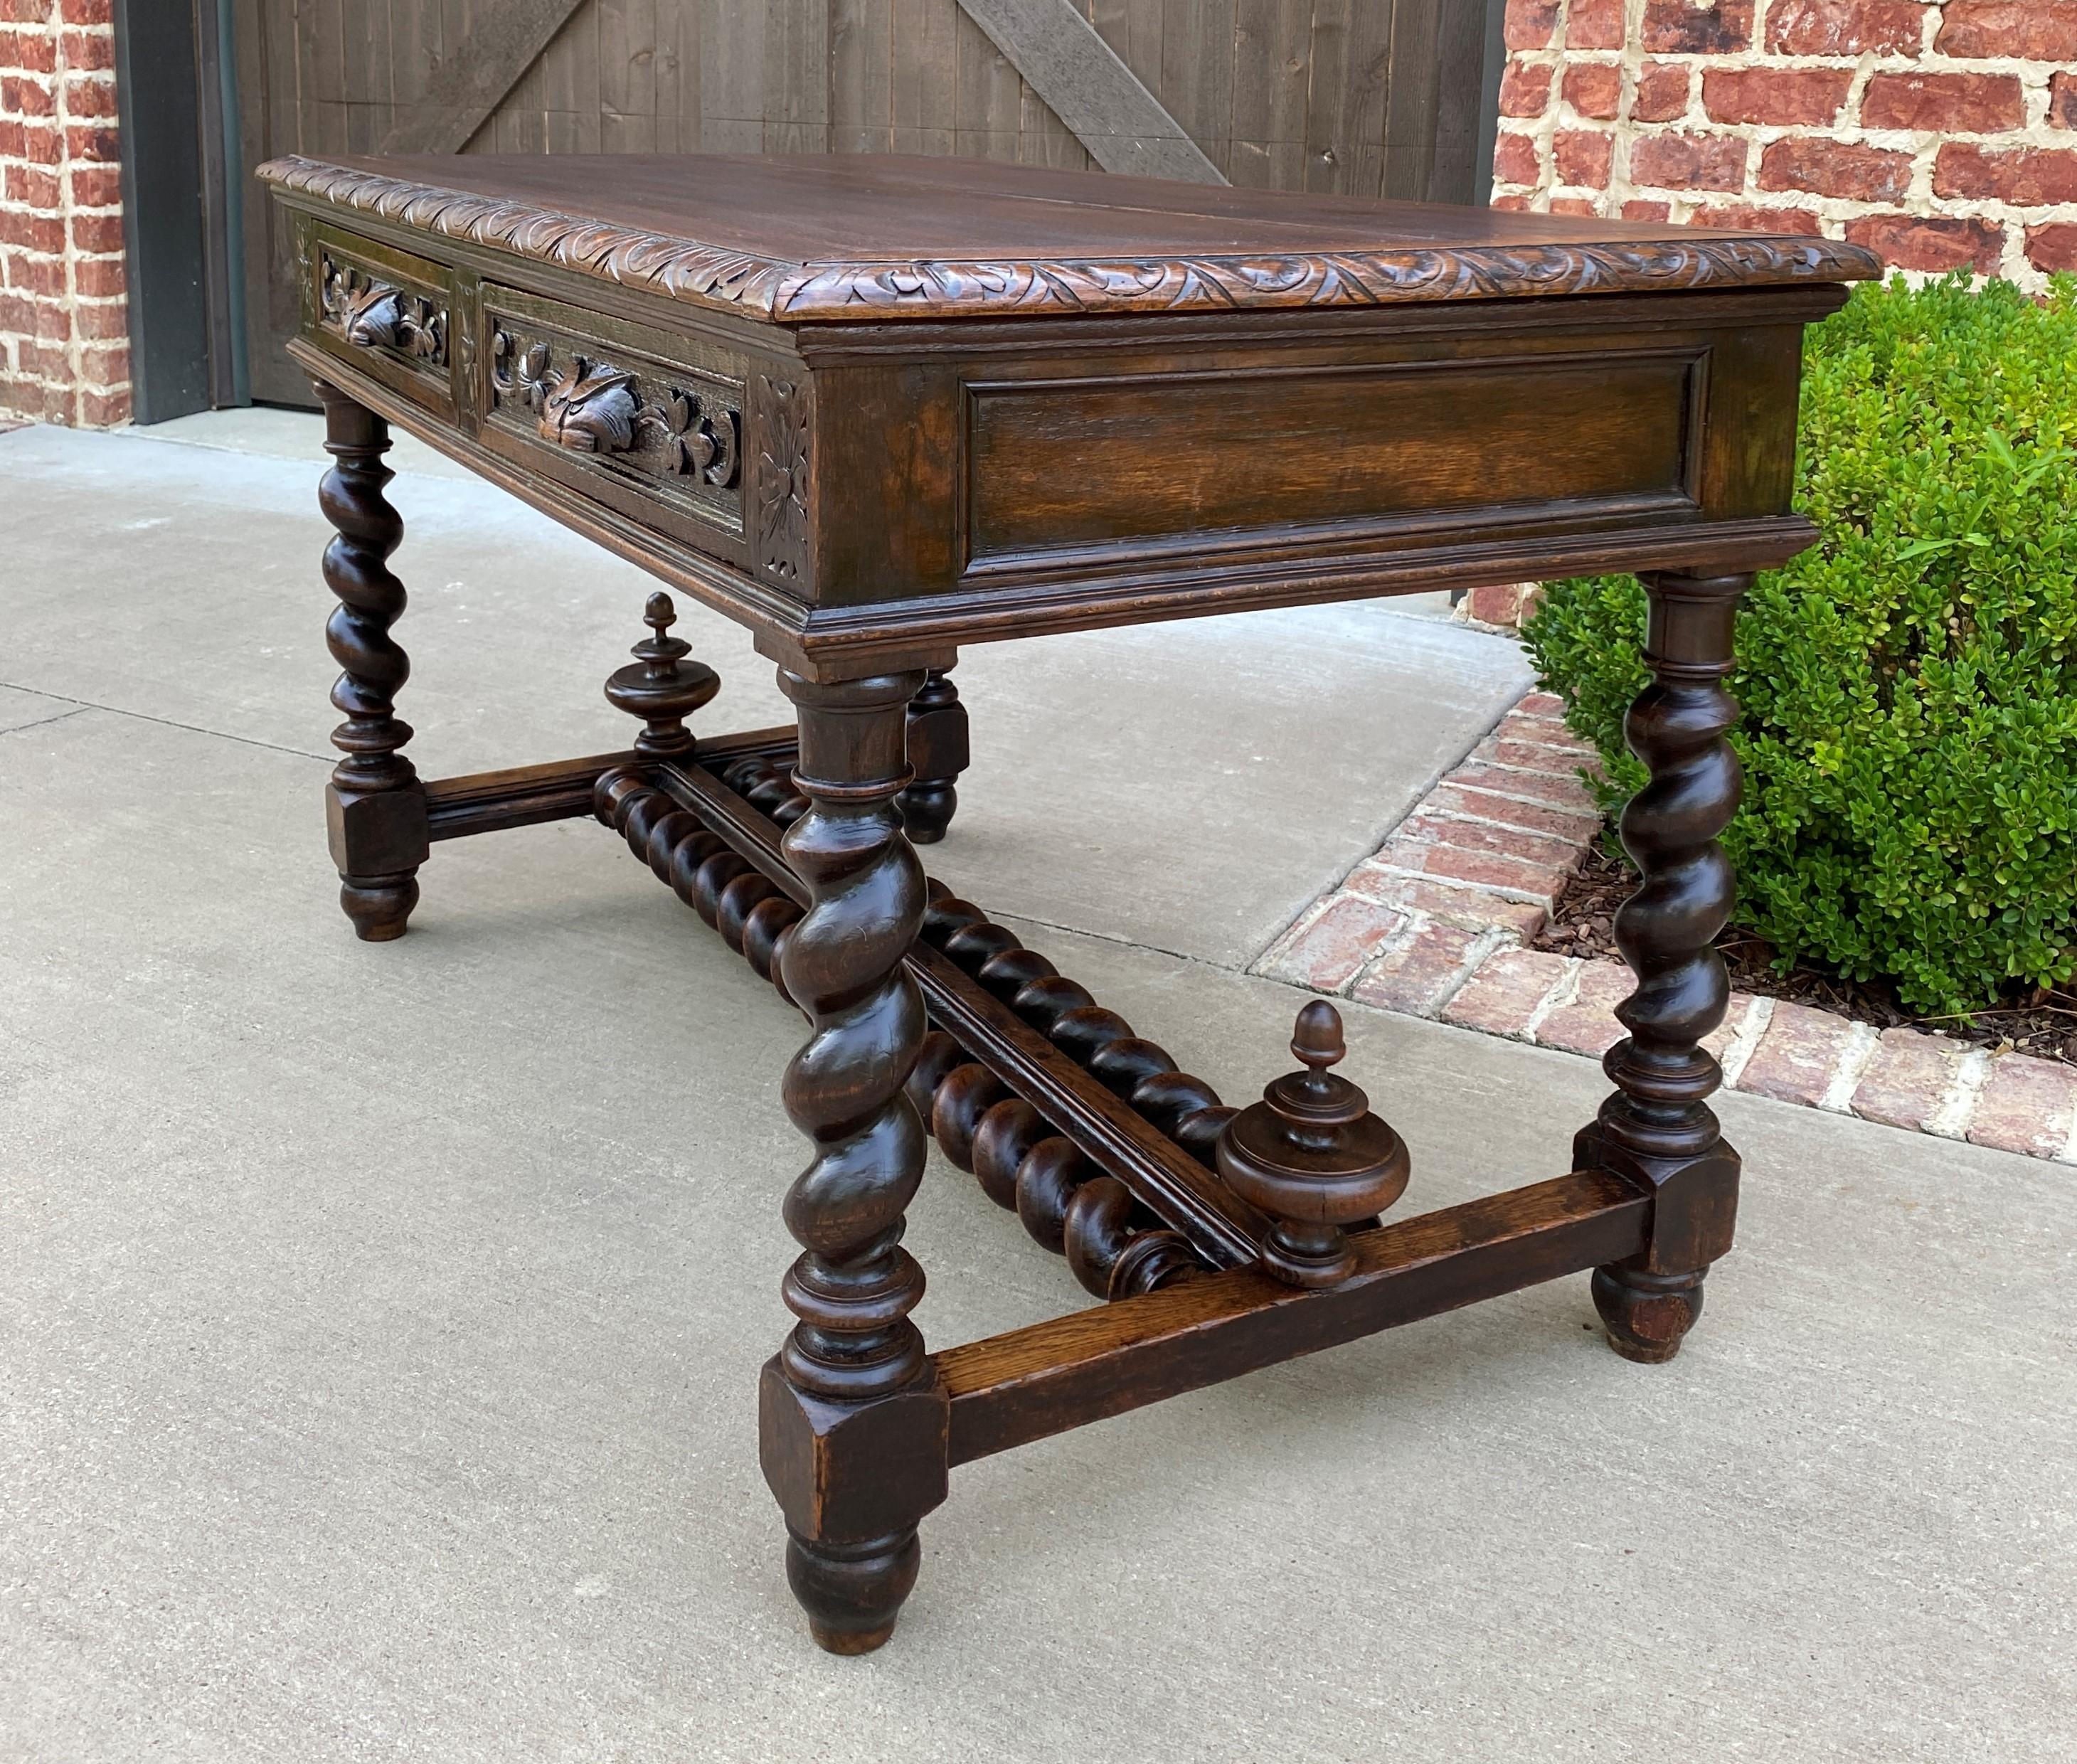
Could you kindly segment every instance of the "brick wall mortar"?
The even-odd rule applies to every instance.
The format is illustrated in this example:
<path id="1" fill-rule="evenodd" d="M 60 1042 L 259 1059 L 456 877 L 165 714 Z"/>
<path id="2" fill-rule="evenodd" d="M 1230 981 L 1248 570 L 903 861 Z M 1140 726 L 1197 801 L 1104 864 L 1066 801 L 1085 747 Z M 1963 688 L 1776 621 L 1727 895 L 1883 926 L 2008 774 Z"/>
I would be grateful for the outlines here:
<path id="1" fill-rule="evenodd" d="M 1493 192 L 1496 206 L 1741 226 L 1774 225 L 1859 239 L 1912 273 L 1965 266 L 2039 290 L 2052 268 L 2077 268 L 2077 0 L 1509 0 L 1509 60 Z M 1907 112 L 1926 83 L 1948 111 Z M 1660 48 L 1670 31 L 1701 43 L 1687 49 Z M 1961 52 L 2017 45 L 2053 54 Z M 1812 40 L 1835 44 L 1839 52 L 1804 52 Z M 1685 105 L 1665 102 L 1684 78 Z"/>
<path id="2" fill-rule="evenodd" d="M 100 427 L 128 421 L 131 400 L 112 27 L 109 0 L 0 0 L 0 415 Z"/>

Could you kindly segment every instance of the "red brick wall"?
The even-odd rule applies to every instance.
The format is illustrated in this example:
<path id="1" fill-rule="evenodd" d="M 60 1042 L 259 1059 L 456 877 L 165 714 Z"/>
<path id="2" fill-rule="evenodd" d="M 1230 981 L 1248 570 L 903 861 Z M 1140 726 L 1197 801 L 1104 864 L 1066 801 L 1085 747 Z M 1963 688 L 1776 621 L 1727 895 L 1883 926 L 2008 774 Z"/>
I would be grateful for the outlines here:
<path id="1" fill-rule="evenodd" d="M 1896 267 L 1929 273 L 1962 267 L 2039 289 L 2050 269 L 2077 269 L 2077 0 L 1509 0 L 1501 127 L 1495 164 L 1495 206 L 1821 233 L 1867 243 Z"/>
<path id="2" fill-rule="evenodd" d="M 100 427 L 128 421 L 131 406 L 110 0 L 0 0 L 0 415 Z"/>

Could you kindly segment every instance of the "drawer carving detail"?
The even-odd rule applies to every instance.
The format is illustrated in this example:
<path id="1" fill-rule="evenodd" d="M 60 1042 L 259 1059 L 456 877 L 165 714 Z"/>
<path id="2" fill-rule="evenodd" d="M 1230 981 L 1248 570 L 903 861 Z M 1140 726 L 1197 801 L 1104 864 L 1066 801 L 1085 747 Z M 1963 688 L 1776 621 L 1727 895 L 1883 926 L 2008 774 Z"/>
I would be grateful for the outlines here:
<path id="1" fill-rule="evenodd" d="M 806 573 L 809 515 L 810 432 L 805 401 L 791 381 L 761 373 L 757 377 L 755 398 L 760 445 L 754 488 L 757 502 L 758 558 L 760 572 L 772 580 L 789 585 L 799 582 Z"/>
<path id="2" fill-rule="evenodd" d="M 446 367 L 447 312 L 435 300 L 384 281 L 357 267 L 342 263 L 327 252 L 321 259 L 322 323 L 357 348 L 389 350 L 434 368 Z"/>
<path id="3" fill-rule="evenodd" d="M 728 489 L 738 478 L 740 413 L 726 405 L 719 386 L 691 391 L 642 371 L 628 370 L 570 350 L 559 360 L 556 343 L 501 326 L 492 333 L 490 375 L 497 406 L 522 406 L 533 414 L 535 431 L 542 439 L 575 451 L 614 456 L 663 477 L 694 478 L 718 489 Z"/>

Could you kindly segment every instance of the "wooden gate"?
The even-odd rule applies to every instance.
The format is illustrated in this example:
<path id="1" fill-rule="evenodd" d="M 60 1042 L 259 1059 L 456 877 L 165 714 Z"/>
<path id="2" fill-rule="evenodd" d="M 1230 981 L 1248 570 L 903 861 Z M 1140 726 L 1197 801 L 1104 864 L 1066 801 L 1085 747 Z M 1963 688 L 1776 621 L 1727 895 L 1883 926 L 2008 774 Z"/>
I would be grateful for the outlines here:
<path id="1" fill-rule="evenodd" d="M 235 0 L 241 151 L 246 169 L 280 152 L 905 152 L 989 157 L 1259 186 L 1434 201 L 1478 200 L 1499 0 Z M 287 233 L 248 177 L 245 255 L 249 375 L 256 397 L 307 404 L 310 393 L 280 352 L 296 316 Z"/>

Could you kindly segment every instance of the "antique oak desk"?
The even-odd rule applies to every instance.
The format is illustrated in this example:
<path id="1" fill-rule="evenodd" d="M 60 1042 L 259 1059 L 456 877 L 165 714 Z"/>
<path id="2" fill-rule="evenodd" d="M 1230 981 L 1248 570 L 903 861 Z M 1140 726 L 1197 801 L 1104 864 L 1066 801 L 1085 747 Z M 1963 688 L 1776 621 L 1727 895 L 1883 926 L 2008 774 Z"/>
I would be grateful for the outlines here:
<path id="1" fill-rule="evenodd" d="M 1738 1166 L 1705 1101 L 1721 1075 L 1703 1047 L 1727 999 L 1712 939 L 1726 920 L 1732 880 L 1716 842 L 1738 794 L 1724 676 L 1740 594 L 1814 536 L 1789 508 L 1801 332 L 1875 264 L 1833 241 L 1367 203 L 933 159 L 283 159 L 261 171 L 293 214 L 302 309 L 295 354 L 327 411 L 329 644 L 342 670 L 329 823 L 345 910 L 364 939 L 402 934 L 434 841 L 594 813 L 807 1017 L 810 1030 L 782 1086 L 812 1159 L 783 1203 L 801 1252 L 781 1288 L 797 1323 L 762 1375 L 760 1453 L 787 1524 L 789 1579 L 824 1648 L 860 1653 L 885 1641 L 918 1570 L 918 1522 L 946 1497 L 951 1466 L 1384 1328 L 1585 1268 L 1617 1350 L 1642 1361 L 1670 1358 L 1700 1309 L 1704 1271 L 1729 1246 Z M 1617 922 L 1638 984 L 1605 1067 L 1616 1089 L 1552 1180 L 1386 1225 L 1408 1174 L 1405 1146 L 1339 1075 L 1340 1022 L 1324 1001 L 1299 1014 L 1293 1072 L 1238 1111 L 979 910 L 926 880 L 914 848 L 945 834 L 966 754 L 966 712 L 948 676 L 961 645 L 1079 628 L 1499 580 L 1636 570 L 1649 588 L 1650 685 L 1628 727 L 1652 777 L 1622 826 L 1644 880 Z M 797 727 L 696 738 L 683 722 L 717 688 L 651 597 L 645 639 L 606 691 L 644 726 L 626 751 L 425 782 L 393 702 L 407 676 L 384 454 L 393 422 L 752 631 L 798 712 Z M 929 1134 L 1109 1306 L 933 1354 L 909 1318 L 925 1278 L 901 1242 Z"/>

